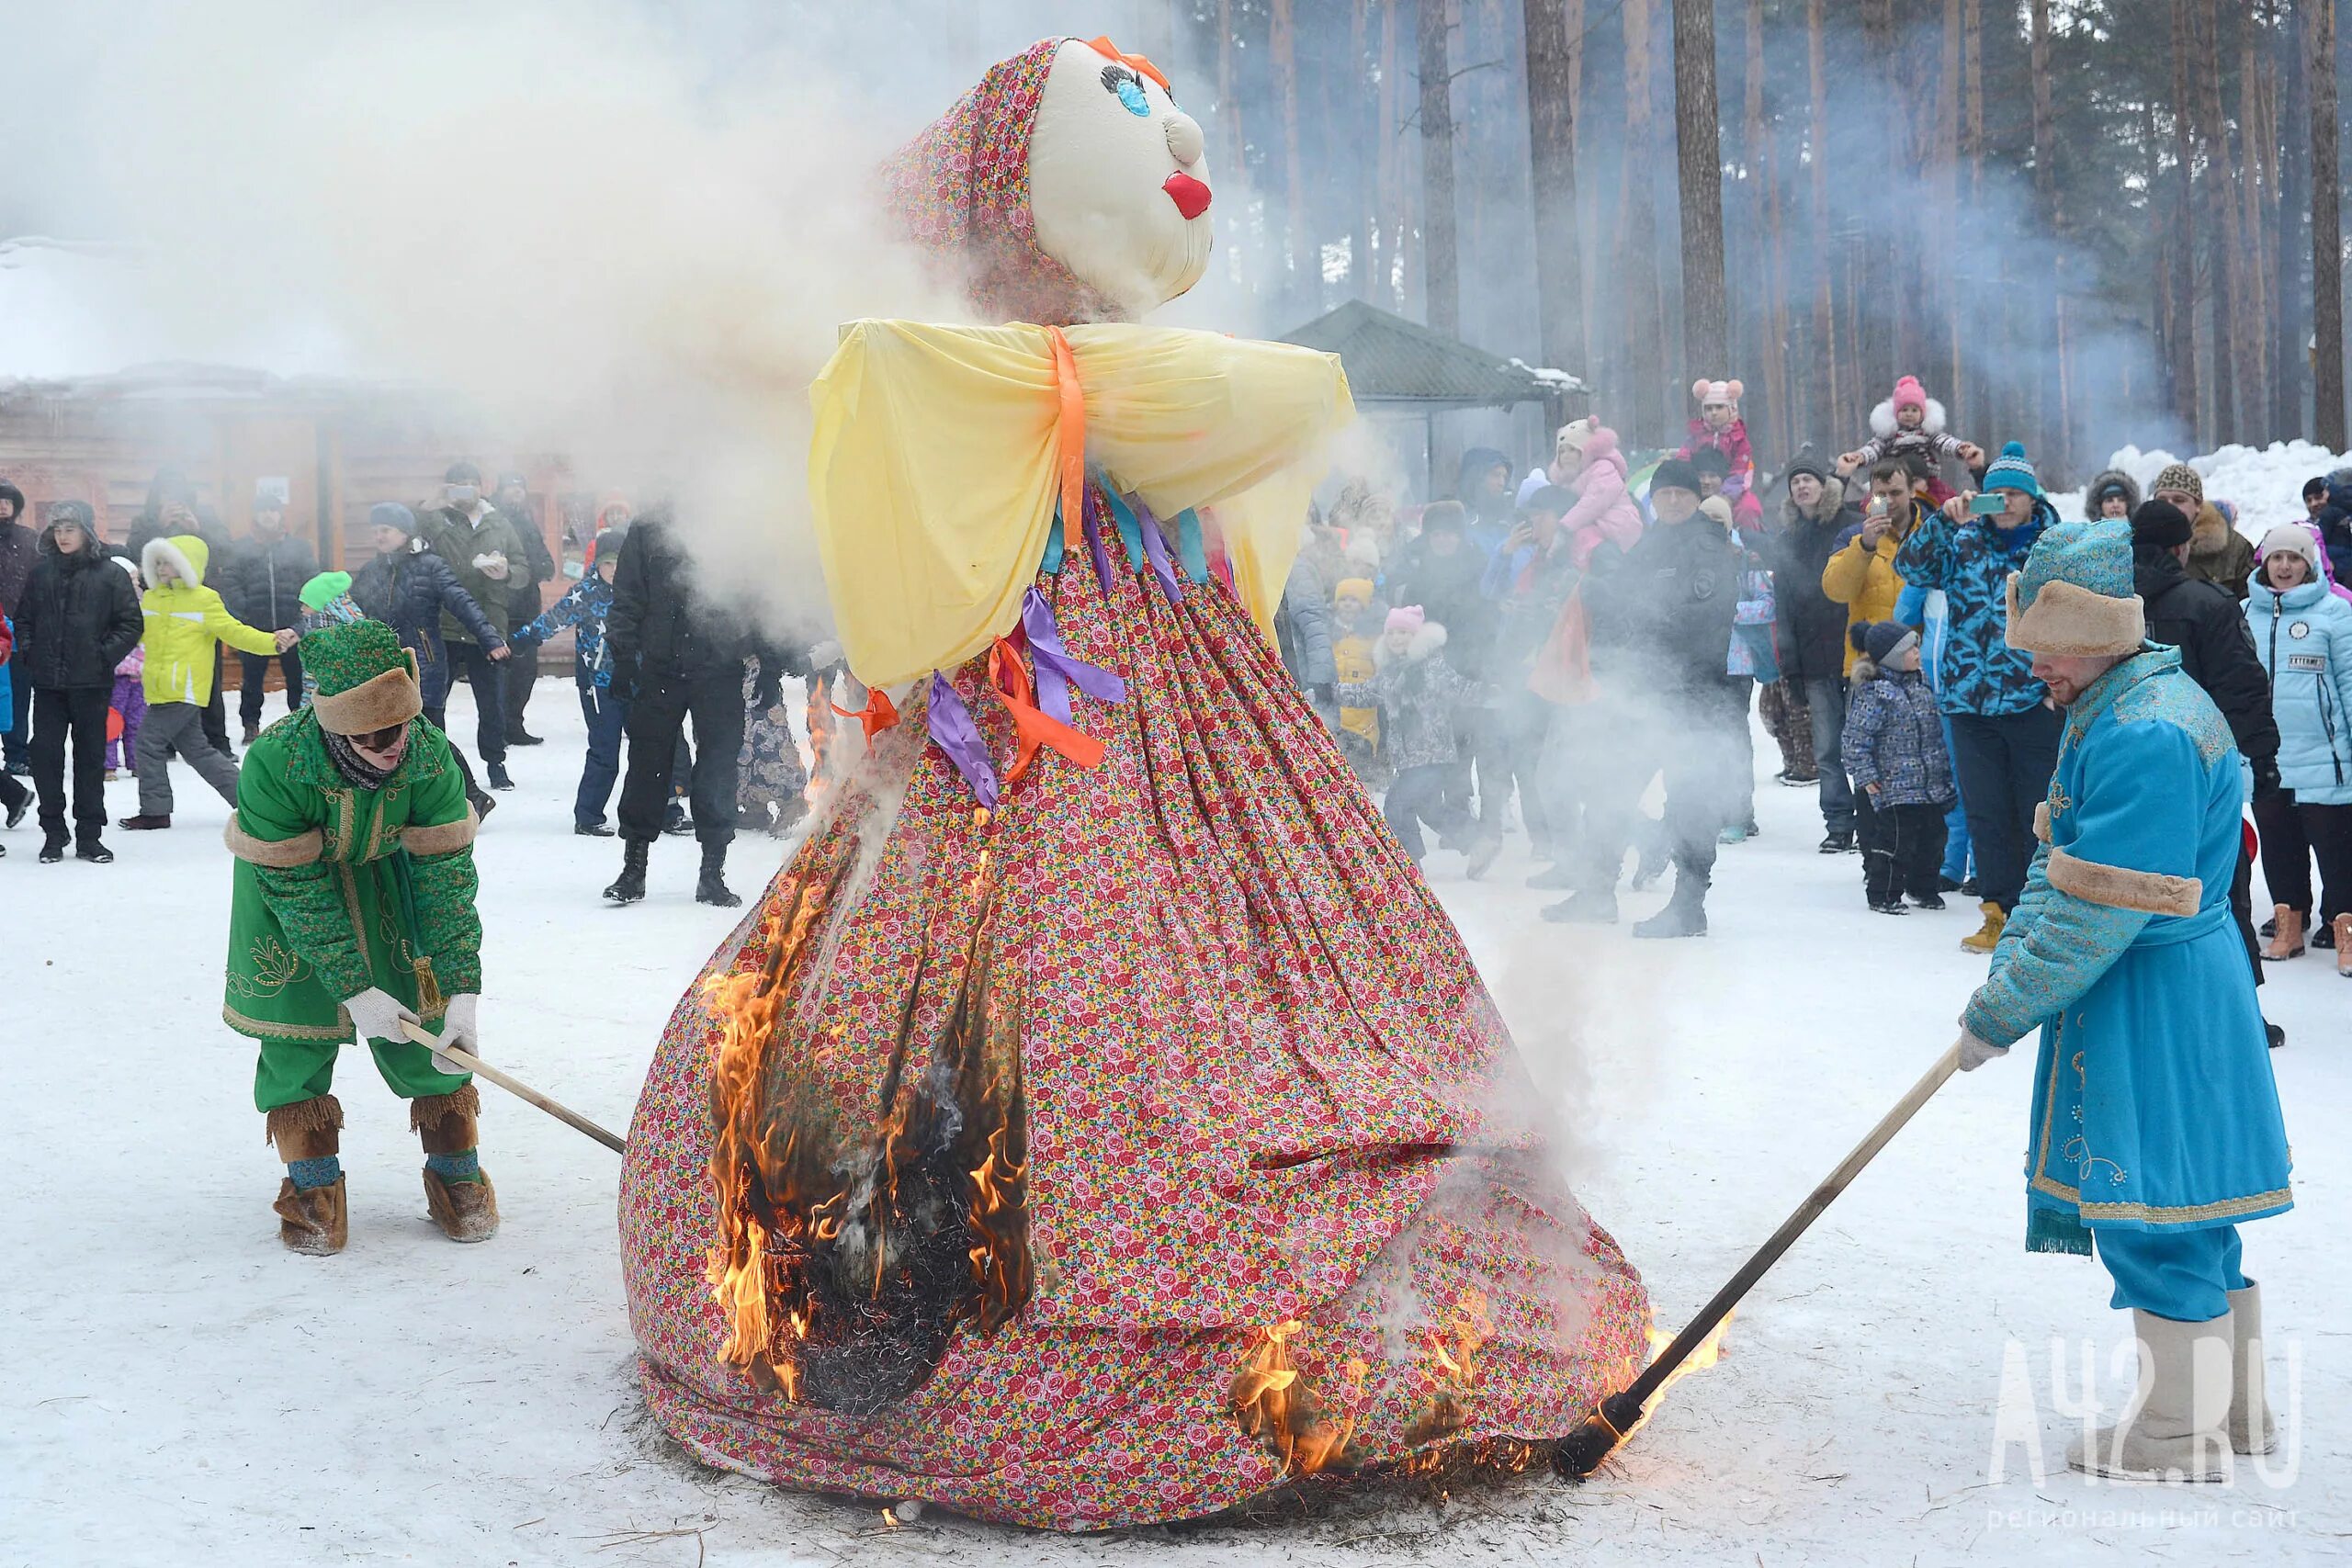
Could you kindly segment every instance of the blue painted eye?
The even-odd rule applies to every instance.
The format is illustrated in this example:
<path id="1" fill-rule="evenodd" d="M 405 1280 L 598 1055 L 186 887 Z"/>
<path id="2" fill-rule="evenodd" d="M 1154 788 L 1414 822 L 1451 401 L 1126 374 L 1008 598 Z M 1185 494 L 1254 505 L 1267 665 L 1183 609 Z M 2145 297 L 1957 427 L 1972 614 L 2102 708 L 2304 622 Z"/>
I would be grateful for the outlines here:
<path id="1" fill-rule="evenodd" d="M 1104 87 L 1114 94 L 1130 113 L 1138 117 L 1147 117 L 1152 112 L 1139 78 L 1133 71 L 1116 64 L 1104 67 L 1102 77 Z"/>
<path id="2" fill-rule="evenodd" d="M 1123 104 L 1131 114 L 1140 117 L 1148 115 L 1150 111 L 1146 95 L 1140 85 L 1132 80 L 1121 82 L 1116 94 Z"/>

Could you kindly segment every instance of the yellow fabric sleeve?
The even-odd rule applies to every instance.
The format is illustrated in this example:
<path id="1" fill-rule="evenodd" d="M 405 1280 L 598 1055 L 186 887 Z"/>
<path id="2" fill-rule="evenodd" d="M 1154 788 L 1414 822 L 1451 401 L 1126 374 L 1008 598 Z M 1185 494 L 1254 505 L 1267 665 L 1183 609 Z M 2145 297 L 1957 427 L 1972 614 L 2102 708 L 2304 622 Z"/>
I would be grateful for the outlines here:
<path id="1" fill-rule="evenodd" d="M 810 389 L 816 413 L 809 482 L 820 552 L 844 652 L 853 671 L 868 686 L 893 686 L 975 655 L 1012 626 L 1045 547 L 1057 498 L 1057 396 L 1051 340 L 1042 326 L 965 327 L 865 320 L 845 327 L 836 353 Z M 1334 356 L 1307 349 L 1171 329 L 1100 323 L 1065 329 L 1084 392 L 1087 461 L 1164 519 L 1198 507 L 1222 538 L 1245 604 L 1267 629 L 1302 535 L 1306 504 L 1325 466 L 1324 440 L 1354 415 L 1345 377 Z"/>

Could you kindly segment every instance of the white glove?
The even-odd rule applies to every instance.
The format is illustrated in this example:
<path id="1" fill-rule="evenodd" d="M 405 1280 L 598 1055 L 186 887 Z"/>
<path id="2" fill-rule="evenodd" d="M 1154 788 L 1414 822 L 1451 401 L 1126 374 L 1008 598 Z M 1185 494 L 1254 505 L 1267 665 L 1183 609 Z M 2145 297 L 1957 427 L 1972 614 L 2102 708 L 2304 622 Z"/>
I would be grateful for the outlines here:
<path id="1" fill-rule="evenodd" d="M 379 987 L 371 987 L 343 1001 L 342 1007 L 350 1018 L 361 1041 L 372 1040 L 404 1041 L 408 1037 L 399 1026 L 402 1021 L 420 1021 L 415 1012 Z"/>
<path id="2" fill-rule="evenodd" d="M 1964 1028 L 1957 1043 L 1959 1053 L 1958 1066 L 1961 1071 L 1973 1071 L 1986 1063 L 2007 1055 L 2010 1047 L 1995 1045 L 1974 1035 L 1973 1032 Z"/>
<path id="3" fill-rule="evenodd" d="M 461 1047 L 479 1060 L 481 1056 L 477 1019 L 479 994 L 462 993 L 448 998 L 440 1044 Z M 447 1074 L 462 1075 L 470 1070 L 444 1056 L 437 1050 L 433 1053 L 436 1067 Z"/>

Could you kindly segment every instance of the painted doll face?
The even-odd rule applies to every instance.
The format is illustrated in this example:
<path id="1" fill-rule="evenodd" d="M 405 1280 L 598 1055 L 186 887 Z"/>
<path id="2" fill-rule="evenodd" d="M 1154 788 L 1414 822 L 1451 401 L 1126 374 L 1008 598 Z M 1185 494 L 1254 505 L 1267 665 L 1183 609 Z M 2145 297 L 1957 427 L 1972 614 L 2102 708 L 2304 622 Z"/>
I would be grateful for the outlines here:
<path id="1" fill-rule="evenodd" d="M 1209 176 L 1201 129 L 1153 78 L 1074 38 L 1060 45 L 1038 103 L 1029 152 L 1030 202 L 1037 244 L 1089 285 L 1138 317 L 1189 290 L 1205 272 L 1212 243 Z"/>

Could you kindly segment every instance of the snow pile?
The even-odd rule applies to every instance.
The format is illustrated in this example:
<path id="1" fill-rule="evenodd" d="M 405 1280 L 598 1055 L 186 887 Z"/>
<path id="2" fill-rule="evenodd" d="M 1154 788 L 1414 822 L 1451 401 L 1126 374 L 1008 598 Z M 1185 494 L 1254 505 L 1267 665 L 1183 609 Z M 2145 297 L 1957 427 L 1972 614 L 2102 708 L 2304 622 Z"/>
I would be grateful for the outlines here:
<path id="1" fill-rule="evenodd" d="M 2233 502 L 2238 530 L 2257 542 L 2267 530 L 2280 523 L 2304 521 L 2306 514 L 2301 497 L 2304 481 L 2352 463 L 2352 454 L 2335 454 L 2301 439 L 2256 448 L 2235 444 L 2186 460 L 2202 477 L 2207 499 Z M 2146 495 L 2158 471 L 2183 459 L 2164 449 L 2144 452 L 2133 445 L 2115 452 L 2105 466 L 2128 473 Z M 2061 518 L 2073 519 L 2084 516 L 2084 488 L 2050 495 Z"/>

